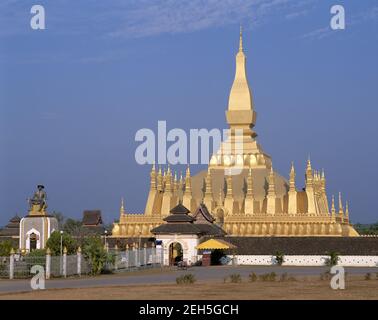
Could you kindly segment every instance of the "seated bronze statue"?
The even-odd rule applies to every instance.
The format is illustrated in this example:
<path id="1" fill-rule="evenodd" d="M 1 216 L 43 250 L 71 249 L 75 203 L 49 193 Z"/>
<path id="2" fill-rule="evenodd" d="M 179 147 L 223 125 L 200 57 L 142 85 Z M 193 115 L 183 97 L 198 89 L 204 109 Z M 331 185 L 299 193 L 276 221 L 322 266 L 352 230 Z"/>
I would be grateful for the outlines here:
<path id="1" fill-rule="evenodd" d="M 44 187 L 43 185 L 38 185 L 37 188 L 38 190 L 36 191 L 31 199 L 29 199 L 29 203 L 30 207 L 31 208 L 38 205 L 39 207 L 39 211 L 42 211 L 47 208 L 47 201 L 46 203 L 47 198 L 46 194 L 44 190 L 43 191 Z"/>

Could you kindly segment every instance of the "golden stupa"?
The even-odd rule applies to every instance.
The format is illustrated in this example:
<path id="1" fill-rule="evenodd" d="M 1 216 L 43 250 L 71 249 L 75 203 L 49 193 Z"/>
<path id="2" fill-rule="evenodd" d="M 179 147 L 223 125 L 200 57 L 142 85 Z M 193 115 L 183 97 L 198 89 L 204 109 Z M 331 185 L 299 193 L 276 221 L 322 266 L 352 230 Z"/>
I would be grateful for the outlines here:
<path id="1" fill-rule="evenodd" d="M 228 236 L 359 236 L 349 222 L 348 204 L 346 203 L 344 211 L 340 193 L 337 212 L 333 195 L 330 210 L 326 192 L 326 181 L 324 172 L 313 170 L 309 159 L 307 163 L 304 190 L 297 190 L 296 186 L 294 165 L 292 164 L 288 181 L 273 170 L 271 157 L 265 153 L 256 139 L 257 135 L 253 130 L 256 120 L 256 114 L 246 74 L 246 57 L 243 50 L 242 32 L 240 32 L 239 50 L 236 56 L 236 67 L 235 78 L 230 92 L 226 117 L 230 129 L 228 137 L 221 145 L 218 151 L 212 156 L 207 170 L 203 171 L 191 177 L 189 165 L 184 179 L 173 174 L 169 166 L 164 173 L 153 166 L 150 176 L 150 188 L 144 214 L 127 214 L 122 201 L 119 223 L 114 223 L 112 234 L 115 237 L 128 237 L 151 236 L 150 230 L 165 222 L 161 220 L 168 215 L 171 209 L 181 201 L 193 214 L 203 202 L 221 227 L 227 232 Z M 237 173 L 233 172 L 237 167 Z"/>

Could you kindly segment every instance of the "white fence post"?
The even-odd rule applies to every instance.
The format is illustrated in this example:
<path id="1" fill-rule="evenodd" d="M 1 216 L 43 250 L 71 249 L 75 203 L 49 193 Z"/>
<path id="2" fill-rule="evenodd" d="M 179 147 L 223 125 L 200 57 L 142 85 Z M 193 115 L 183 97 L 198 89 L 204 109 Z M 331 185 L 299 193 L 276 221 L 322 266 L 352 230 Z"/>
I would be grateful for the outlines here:
<path id="1" fill-rule="evenodd" d="M 115 244 L 114 249 L 115 253 L 114 266 L 114 270 L 118 270 L 118 248 L 117 244 Z"/>
<path id="2" fill-rule="evenodd" d="M 81 261 L 82 257 L 81 252 L 81 247 L 78 247 L 77 252 L 77 272 L 78 276 L 81 276 Z"/>
<path id="3" fill-rule="evenodd" d="M 129 259 L 130 261 L 129 246 L 130 245 L 126 244 L 126 253 L 125 251 L 126 259 L 126 268 L 128 269 L 130 264 Z"/>
<path id="4" fill-rule="evenodd" d="M 46 254 L 46 268 L 45 273 L 46 279 L 50 279 L 51 271 L 51 250 L 48 248 L 47 247 Z"/>
<path id="5" fill-rule="evenodd" d="M 151 249 L 151 262 L 153 266 L 156 262 L 156 248 L 155 243 L 153 243 Z"/>
<path id="6" fill-rule="evenodd" d="M 148 265 L 147 264 L 147 243 L 144 243 L 143 253 L 144 255 L 144 266 Z"/>
<path id="7" fill-rule="evenodd" d="M 10 258 L 9 271 L 9 279 L 14 279 L 14 251 L 12 247 L 10 254 Z"/>
<path id="8" fill-rule="evenodd" d="M 136 242 L 134 247 L 135 249 L 135 253 L 136 267 L 139 267 L 139 250 L 138 245 Z"/>
<path id="9" fill-rule="evenodd" d="M 68 248 L 64 247 L 63 254 L 63 276 L 66 277 L 67 277 L 67 249 Z"/>

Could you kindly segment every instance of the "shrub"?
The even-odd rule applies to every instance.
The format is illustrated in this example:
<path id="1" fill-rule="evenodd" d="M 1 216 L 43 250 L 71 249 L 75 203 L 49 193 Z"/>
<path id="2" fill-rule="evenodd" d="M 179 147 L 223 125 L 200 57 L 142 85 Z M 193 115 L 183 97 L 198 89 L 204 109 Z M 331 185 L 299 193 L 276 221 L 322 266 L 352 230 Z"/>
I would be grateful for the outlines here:
<path id="1" fill-rule="evenodd" d="M 230 278 L 230 282 L 233 283 L 240 283 L 242 281 L 241 278 L 240 274 L 232 274 L 228 277 Z"/>
<path id="2" fill-rule="evenodd" d="M 281 266 L 283 264 L 284 260 L 284 254 L 281 252 L 277 251 L 274 258 L 275 258 L 275 261 L 277 265 Z"/>
<path id="3" fill-rule="evenodd" d="M 257 276 L 253 271 L 250 275 L 249 273 L 249 278 L 250 282 L 254 282 L 257 281 L 258 277 Z"/>
<path id="4" fill-rule="evenodd" d="M 275 281 L 276 279 L 276 273 L 274 272 L 269 273 L 263 274 L 259 276 L 259 279 L 263 281 Z"/>
<path id="5" fill-rule="evenodd" d="M 336 252 L 332 251 L 328 253 L 329 257 L 326 259 L 325 263 L 326 265 L 331 267 L 337 265 L 339 260 L 340 260 L 339 254 Z"/>
<path id="6" fill-rule="evenodd" d="M 269 275 L 268 279 L 270 280 L 268 281 L 275 281 L 276 279 L 276 273 L 275 272 L 271 272 Z"/>
<path id="7" fill-rule="evenodd" d="M 371 280 L 372 278 L 372 277 L 371 273 L 366 273 L 365 276 L 365 280 Z"/>
<path id="8" fill-rule="evenodd" d="M 181 275 L 181 276 L 176 278 L 176 283 L 179 284 L 191 284 L 195 283 L 196 280 L 194 275 L 192 274 L 184 274 L 186 275 Z"/>
<path id="9" fill-rule="evenodd" d="M 27 254 L 28 257 L 45 257 L 46 255 L 46 250 L 44 249 L 37 249 L 32 251 Z"/>
<path id="10" fill-rule="evenodd" d="M 91 274 L 99 274 L 106 271 L 106 264 L 110 264 L 114 263 L 115 256 L 107 252 L 104 248 L 101 238 L 98 236 L 94 236 L 85 238 L 83 245 L 82 251 L 85 258 L 90 261 L 91 269 Z"/>

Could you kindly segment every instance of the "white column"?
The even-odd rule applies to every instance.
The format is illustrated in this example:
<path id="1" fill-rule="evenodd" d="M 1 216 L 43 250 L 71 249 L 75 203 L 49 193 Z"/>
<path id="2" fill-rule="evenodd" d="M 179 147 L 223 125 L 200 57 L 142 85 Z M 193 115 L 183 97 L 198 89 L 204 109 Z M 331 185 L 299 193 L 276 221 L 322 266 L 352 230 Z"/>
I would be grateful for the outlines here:
<path id="1" fill-rule="evenodd" d="M 9 271 L 9 279 L 14 279 L 14 251 L 12 247 L 10 254 L 10 258 Z"/>
<path id="2" fill-rule="evenodd" d="M 50 279 L 51 271 L 51 251 L 48 247 L 46 253 L 46 269 L 45 271 L 46 279 Z"/>
<path id="3" fill-rule="evenodd" d="M 156 248 L 155 243 L 153 243 L 151 249 L 151 256 L 152 260 L 151 258 L 152 261 L 151 262 L 153 266 L 156 262 Z"/>
<path id="4" fill-rule="evenodd" d="M 64 247 L 63 254 L 63 276 L 66 277 L 67 277 L 67 249 L 68 248 Z"/>
<path id="5" fill-rule="evenodd" d="M 130 260 L 129 262 L 130 258 L 129 250 L 129 246 L 130 245 L 126 244 L 126 253 L 125 251 L 126 259 L 126 268 L 129 268 L 130 264 Z"/>
<path id="6" fill-rule="evenodd" d="M 134 247 L 136 251 L 135 252 L 136 263 L 136 267 L 139 267 L 140 266 L 139 262 L 140 264 L 140 260 L 139 258 L 140 256 L 138 244 L 137 245 L 136 243 Z"/>
<path id="7" fill-rule="evenodd" d="M 114 270 L 118 270 L 118 248 L 117 243 L 114 247 L 115 258 L 114 263 Z"/>
<path id="8" fill-rule="evenodd" d="M 82 262 L 81 248 L 79 247 L 77 251 L 77 273 L 80 277 L 81 275 L 81 260 Z"/>
<path id="9" fill-rule="evenodd" d="M 145 242 L 143 251 L 144 257 L 144 264 L 146 267 L 147 263 L 147 245 Z"/>

